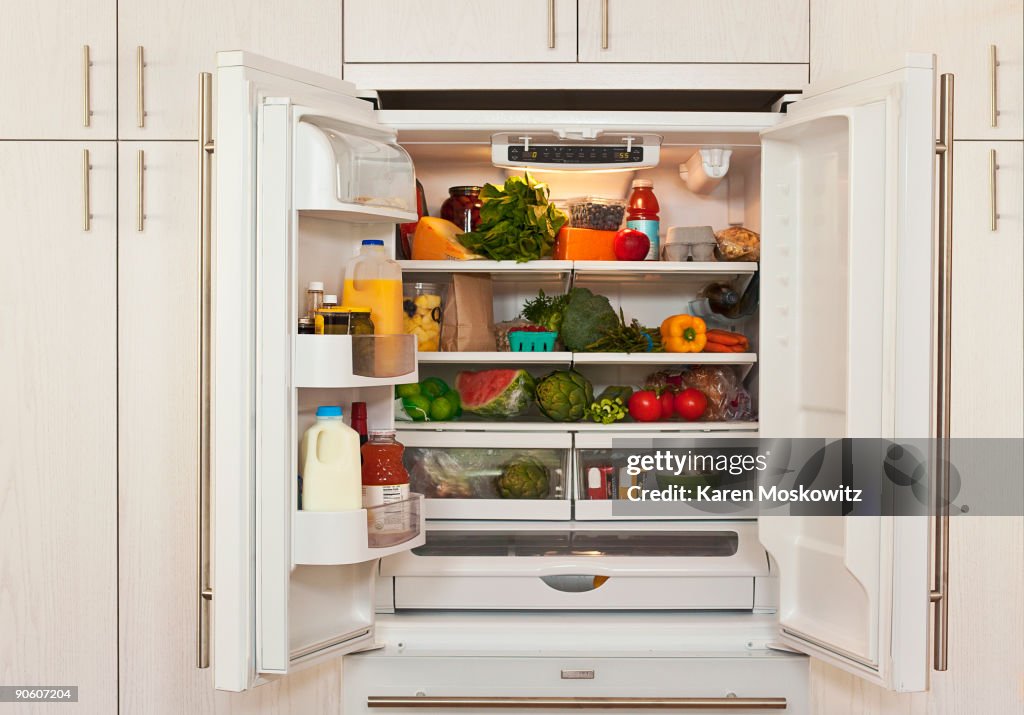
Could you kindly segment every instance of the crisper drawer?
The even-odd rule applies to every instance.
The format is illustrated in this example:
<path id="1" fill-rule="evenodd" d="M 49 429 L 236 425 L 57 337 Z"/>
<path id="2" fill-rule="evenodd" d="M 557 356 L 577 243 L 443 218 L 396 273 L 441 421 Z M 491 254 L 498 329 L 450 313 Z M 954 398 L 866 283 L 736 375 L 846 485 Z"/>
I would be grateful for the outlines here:
<path id="1" fill-rule="evenodd" d="M 360 713 L 488 713 L 519 714 L 571 712 L 581 715 L 615 712 L 655 712 L 696 714 L 785 712 L 802 715 L 809 712 L 808 659 L 798 656 L 744 653 L 720 657 L 532 657 L 484 656 L 468 653 L 464 656 L 360 655 L 345 658 L 345 715 Z"/>
<path id="2" fill-rule="evenodd" d="M 581 521 L 627 521 L 752 519 L 757 517 L 753 504 L 717 499 L 741 487 L 751 487 L 749 476 L 737 476 L 713 469 L 686 469 L 677 475 L 675 469 L 644 469 L 630 464 L 632 459 L 663 449 L 682 455 L 689 450 L 712 461 L 715 456 L 745 452 L 756 454 L 757 431 L 737 431 L 684 433 L 668 436 L 657 433 L 580 433 L 575 436 L 573 492 L 575 504 L 574 519 Z M 664 494 L 686 488 L 687 501 L 662 502 L 649 500 L 652 493 Z M 701 490 L 701 499 L 695 498 L 695 490 Z"/>
<path id="3" fill-rule="evenodd" d="M 497 432 L 438 432 L 414 430 L 399 430 L 398 439 L 406 446 L 405 459 L 413 491 L 425 494 L 426 519 L 519 520 L 570 520 L 572 507 L 568 485 L 572 440 L 569 433 Z"/>

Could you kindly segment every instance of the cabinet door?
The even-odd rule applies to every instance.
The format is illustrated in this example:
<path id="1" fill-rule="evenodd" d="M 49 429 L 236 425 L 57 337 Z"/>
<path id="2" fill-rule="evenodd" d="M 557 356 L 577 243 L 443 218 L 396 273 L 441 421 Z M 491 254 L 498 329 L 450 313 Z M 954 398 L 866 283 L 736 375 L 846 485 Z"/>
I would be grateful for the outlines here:
<path id="1" fill-rule="evenodd" d="M 0 142 L 0 211 L 5 223 L 0 241 L 0 403 L 0 560 L 3 585 L 0 627 L 6 645 L 0 654 L 0 667 L 5 684 L 78 685 L 79 703 L 68 712 L 116 713 L 117 671 L 116 466 L 116 167 L 114 142 Z M 92 216 L 86 231 L 83 200 L 88 189 Z M 84 150 L 88 150 L 91 170 L 84 172 Z"/>
<path id="2" fill-rule="evenodd" d="M 929 56 L 916 56 L 906 67 L 794 103 L 785 122 L 763 133 L 763 181 L 762 304 L 772 308 L 761 313 L 760 369 L 773 380 L 761 385 L 760 433 L 767 437 L 918 439 L 931 435 L 930 407 L 932 387 L 931 280 L 934 142 L 932 126 L 933 73 Z M 892 691 L 919 691 L 927 687 L 929 520 L 923 517 L 865 515 L 801 516 L 786 514 L 759 518 L 761 540 L 778 565 L 780 641 Z"/>
<path id="3" fill-rule="evenodd" d="M 118 136 L 127 139 L 197 139 L 197 73 L 214 69 L 216 52 L 223 50 L 240 49 L 265 53 L 301 67 L 339 77 L 341 73 L 341 3 L 336 0 L 304 0 L 299 7 L 287 0 L 242 0 L 159 2 L 144 0 L 120 0 L 117 13 L 118 51 Z M 140 78 L 139 47 L 143 64 Z"/>
<path id="4" fill-rule="evenodd" d="M 584 62 L 770 63 L 808 63 L 808 0 L 589 0 L 579 0 L 579 61 Z"/>
<path id="5" fill-rule="evenodd" d="M 572 0 L 520 0 L 512 4 L 495 0 L 392 0 L 385 2 L 374 0 L 346 0 L 344 53 L 346 63 L 447 62 L 575 62 L 577 53 L 576 32 L 576 3 Z"/>
<path id="6" fill-rule="evenodd" d="M 4 67 L 4 94 L 7 99 L 0 109 L 0 138 L 9 139 L 114 139 L 116 135 L 116 0 L 96 0 L 87 3 L 56 0 L 40 0 L 32 2 L 5 2 L 0 30 L 0 66 Z"/>

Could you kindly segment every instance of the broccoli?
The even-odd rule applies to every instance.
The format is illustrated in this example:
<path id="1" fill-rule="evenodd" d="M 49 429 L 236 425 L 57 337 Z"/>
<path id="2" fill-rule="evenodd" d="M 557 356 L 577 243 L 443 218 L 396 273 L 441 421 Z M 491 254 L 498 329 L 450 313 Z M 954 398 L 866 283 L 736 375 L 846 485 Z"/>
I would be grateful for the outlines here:
<path id="1" fill-rule="evenodd" d="M 572 288 L 569 294 L 568 302 L 563 312 L 560 334 L 561 340 L 569 350 L 581 352 L 618 325 L 619 316 L 611 306 L 607 297 L 593 294 L 588 288 Z"/>

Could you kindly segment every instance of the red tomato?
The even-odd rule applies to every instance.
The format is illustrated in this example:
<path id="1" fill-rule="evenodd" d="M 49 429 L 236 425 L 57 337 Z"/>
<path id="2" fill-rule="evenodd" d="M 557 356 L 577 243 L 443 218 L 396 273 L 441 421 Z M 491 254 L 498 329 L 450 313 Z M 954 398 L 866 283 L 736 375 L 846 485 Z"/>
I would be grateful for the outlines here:
<path id="1" fill-rule="evenodd" d="M 631 261 L 645 260 L 650 248 L 650 240 L 647 235 L 640 231 L 628 228 L 624 228 L 617 232 L 613 240 L 613 252 L 618 260 Z"/>
<path id="2" fill-rule="evenodd" d="M 629 401 L 629 413 L 636 421 L 647 422 L 656 421 L 661 418 L 662 410 L 661 403 L 655 392 L 650 390 L 634 392 Z"/>
<path id="3" fill-rule="evenodd" d="M 674 396 L 674 407 L 677 414 L 687 421 L 694 421 L 699 419 L 705 413 L 707 406 L 707 398 L 702 392 L 694 388 L 688 388 Z"/>
<path id="4" fill-rule="evenodd" d="M 669 419 L 673 416 L 675 395 L 672 391 L 667 390 L 660 395 L 661 415 L 661 419 Z"/>

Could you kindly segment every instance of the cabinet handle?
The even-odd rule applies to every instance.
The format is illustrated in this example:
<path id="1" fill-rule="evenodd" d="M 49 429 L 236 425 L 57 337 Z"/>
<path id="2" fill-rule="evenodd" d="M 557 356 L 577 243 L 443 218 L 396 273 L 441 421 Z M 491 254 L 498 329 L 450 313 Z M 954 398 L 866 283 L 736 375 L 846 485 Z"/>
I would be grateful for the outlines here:
<path id="1" fill-rule="evenodd" d="M 474 710 L 495 709 L 564 709 L 661 710 L 786 710 L 788 699 L 781 697 L 733 697 L 682 698 L 660 697 L 554 697 L 420 696 L 369 696 L 366 704 L 370 708 L 453 708 Z"/>
<path id="2" fill-rule="evenodd" d="M 90 159 L 90 151 L 87 149 L 83 149 L 83 230 L 88 233 L 91 229 L 91 199 L 90 172 L 91 168 Z"/>
<path id="3" fill-rule="evenodd" d="M 210 471 L 211 465 L 210 442 L 210 394 L 211 282 L 210 277 L 212 242 L 211 237 L 212 189 L 211 185 L 213 142 L 212 135 L 212 74 L 200 72 L 199 81 L 198 142 L 199 184 L 199 296 L 200 300 L 199 385 L 199 460 L 197 471 L 197 662 L 197 668 L 208 668 L 210 649 L 210 604 L 213 594 L 210 584 Z"/>
<path id="4" fill-rule="evenodd" d="M 548 17 L 547 28 L 548 32 L 547 37 L 549 50 L 555 48 L 555 0 L 548 0 Z"/>
<path id="5" fill-rule="evenodd" d="M 91 68 L 90 45 L 83 45 L 83 88 L 84 110 L 83 122 L 85 127 L 90 127 L 92 111 L 91 110 Z"/>
<path id="6" fill-rule="evenodd" d="M 137 126 L 143 129 L 145 125 L 144 84 L 144 69 L 145 65 L 144 58 L 144 46 L 138 45 L 136 55 L 137 89 Z"/>
<path id="7" fill-rule="evenodd" d="M 998 216 L 997 207 L 997 175 L 998 167 L 996 149 L 990 149 L 989 161 L 990 187 L 990 231 L 994 232 L 997 231 Z"/>
<path id="8" fill-rule="evenodd" d="M 936 423 L 935 427 L 936 447 L 935 459 L 936 467 L 934 534 L 935 545 L 933 571 L 934 584 L 929 598 L 934 605 L 933 646 L 933 668 L 938 671 L 948 670 L 949 501 L 950 485 L 949 462 L 950 415 L 952 330 L 953 177 L 954 121 L 953 111 L 954 95 L 954 75 L 946 73 L 940 77 L 940 97 L 939 138 L 935 145 L 941 167 L 938 185 L 939 209 L 939 242 L 936 265 L 937 311 L 937 344 Z"/>
<path id="9" fill-rule="evenodd" d="M 602 49 L 608 49 L 609 43 L 609 0 L 602 0 L 602 14 L 601 37 L 601 45 Z"/>
<path id="10" fill-rule="evenodd" d="M 138 233 L 144 231 L 145 212 L 144 207 L 144 179 L 145 163 L 144 150 L 140 149 L 137 152 L 137 206 L 136 229 Z"/>
<path id="11" fill-rule="evenodd" d="M 989 58 L 990 60 L 990 123 L 993 128 L 997 127 L 998 121 L 997 80 L 997 69 L 999 66 L 997 55 L 997 48 L 994 44 L 990 46 Z"/>

